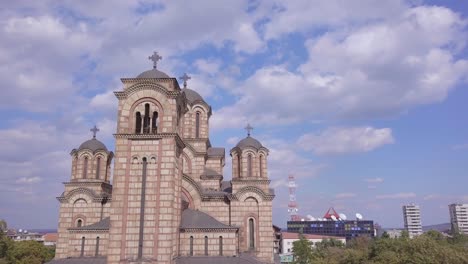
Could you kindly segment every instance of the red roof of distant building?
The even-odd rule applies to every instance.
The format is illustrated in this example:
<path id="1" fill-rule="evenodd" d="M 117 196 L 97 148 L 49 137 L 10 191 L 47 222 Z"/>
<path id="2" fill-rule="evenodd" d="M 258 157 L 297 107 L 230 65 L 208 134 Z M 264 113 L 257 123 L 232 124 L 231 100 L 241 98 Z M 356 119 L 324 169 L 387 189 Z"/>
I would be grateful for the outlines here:
<path id="1" fill-rule="evenodd" d="M 339 219 L 340 217 L 338 213 L 337 213 L 333 207 L 330 207 L 328 211 L 326 213 L 323 218 L 328 219 L 332 219 L 331 215 L 332 217 L 332 215 L 336 217 L 336 219 Z"/>
<path id="2" fill-rule="evenodd" d="M 344 237 L 330 236 L 321 235 L 311 234 L 303 234 L 305 238 L 310 239 L 344 239 Z M 282 238 L 285 239 L 299 239 L 299 233 L 286 232 L 282 232 Z"/>
<path id="3" fill-rule="evenodd" d="M 43 235 L 44 241 L 47 242 L 57 242 L 58 236 L 58 234 L 56 233 L 47 233 Z"/>

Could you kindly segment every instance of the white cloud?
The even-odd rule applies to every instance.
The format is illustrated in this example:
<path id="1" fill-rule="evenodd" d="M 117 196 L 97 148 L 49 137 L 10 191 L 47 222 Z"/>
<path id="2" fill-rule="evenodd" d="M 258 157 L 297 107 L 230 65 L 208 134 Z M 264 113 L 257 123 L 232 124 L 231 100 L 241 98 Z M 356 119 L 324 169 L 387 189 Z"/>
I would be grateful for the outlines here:
<path id="1" fill-rule="evenodd" d="M 353 198 L 357 196 L 357 194 L 355 193 L 351 193 L 347 192 L 345 193 L 339 193 L 335 195 L 335 198 L 338 199 L 344 199 Z"/>
<path id="2" fill-rule="evenodd" d="M 466 144 L 459 144 L 452 146 L 452 149 L 455 150 L 463 150 L 468 149 L 468 143 L 464 143 Z"/>
<path id="3" fill-rule="evenodd" d="M 217 74 L 221 66 L 221 62 L 216 60 L 209 60 L 203 59 L 199 59 L 195 61 L 194 64 L 200 72 L 205 73 L 211 75 Z"/>
<path id="4" fill-rule="evenodd" d="M 439 194 L 430 194 L 425 196 L 424 195 L 423 200 L 436 200 L 441 198 L 443 197 Z"/>
<path id="5" fill-rule="evenodd" d="M 313 151 L 317 154 L 339 154 L 357 152 L 367 152 L 387 144 L 392 144 L 394 141 L 391 129 L 387 128 L 377 129 L 370 127 L 353 127 L 349 128 L 329 128 L 318 134 L 305 134 L 300 137 L 297 142 L 297 145 L 308 151 Z"/>
<path id="6" fill-rule="evenodd" d="M 36 183 L 42 180 L 41 179 L 41 178 L 37 176 L 33 176 L 35 177 L 25 177 L 19 178 L 16 182 L 16 183 L 21 184 L 31 184 Z"/>
<path id="7" fill-rule="evenodd" d="M 377 194 L 376 199 L 403 199 L 412 198 L 416 197 L 416 194 L 412 192 L 407 192 L 405 193 L 398 193 L 392 194 L 378 195 Z"/>
<path id="8" fill-rule="evenodd" d="M 380 177 L 375 177 L 377 178 L 370 178 L 364 179 L 365 182 L 370 183 L 380 183 L 384 182 L 384 179 Z"/>

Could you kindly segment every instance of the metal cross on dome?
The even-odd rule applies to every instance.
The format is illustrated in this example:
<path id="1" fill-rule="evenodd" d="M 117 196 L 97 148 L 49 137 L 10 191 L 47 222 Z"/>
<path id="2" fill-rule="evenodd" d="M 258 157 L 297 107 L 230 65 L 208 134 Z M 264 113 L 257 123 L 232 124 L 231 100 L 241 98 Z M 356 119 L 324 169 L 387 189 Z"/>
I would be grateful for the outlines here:
<path id="1" fill-rule="evenodd" d="M 188 73 L 184 73 L 184 75 L 180 77 L 179 78 L 184 81 L 184 88 L 188 87 L 187 86 L 187 80 L 189 80 L 192 78 L 186 74 Z"/>
<path id="2" fill-rule="evenodd" d="M 245 128 L 247 131 L 249 137 L 251 133 L 251 132 L 254 128 L 248 123 L 246 127 Z"/>
<path id="3" fill-rule="evenodd" d="M 148 59 L 152 61 L 153 61 L 153 68 L 156 69 L 157 67 L 157 62 L 162 59 L 162 56 L 159 55 L 158 52 L 154 52 L 153 55 L 149 56 Z"/>
<path id="4" fill-rule="evenodd" d="M 92 133 L 93 131 L 93 138 L 96 138 L 96 133 L 100 131 L 96 126 L 96 125 L 91 129 L 90 130 Z"/>

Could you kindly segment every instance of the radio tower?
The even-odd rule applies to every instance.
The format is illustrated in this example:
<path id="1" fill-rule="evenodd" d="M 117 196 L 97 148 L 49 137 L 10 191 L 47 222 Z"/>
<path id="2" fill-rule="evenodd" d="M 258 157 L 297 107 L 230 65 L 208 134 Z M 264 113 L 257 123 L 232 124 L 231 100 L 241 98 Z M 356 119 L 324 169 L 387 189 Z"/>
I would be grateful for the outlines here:
<path id="1" fill-rule="evenodd" d="M 295 178 L 294 176 L 290 174 L 288 177 L 289 196 L 288 211 L 290 215 L 291 219 L 291 221 L 299 221 L 298 211 L 296 199 L 296 193 L 295 195 L 296 187 Z"/>

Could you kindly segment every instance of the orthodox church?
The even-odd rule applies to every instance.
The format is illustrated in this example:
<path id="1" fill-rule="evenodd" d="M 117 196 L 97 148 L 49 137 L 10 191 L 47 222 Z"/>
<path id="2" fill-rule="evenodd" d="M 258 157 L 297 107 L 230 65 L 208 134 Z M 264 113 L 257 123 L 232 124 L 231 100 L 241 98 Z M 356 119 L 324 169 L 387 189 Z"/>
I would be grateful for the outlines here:
<path id="1" fill-rule="evenodd" d="M 57 198 L 60 203 L 58 230 L 59 235 L 55 259 L 50 263 L 107 263 L 111 264 L 136 263 L 273 263 L 272 201 L 275 196 L 269 184 L 267 161 L 269 150 L 250 135 L 251 127 L 247 126 L 248 135 L 228 152 L 232 161 L 232 176 L 230 180 L 225 179 L 223 172 L 226 156 L 224 148 L 212 146 L 209 137 L 209 121 L 212 114 L 211 106 L 196 92 L 187 88 L 187 81 L 191 78 L 184 73 L 182 90 L 176 79 L 157 69 L 157 62 L 162 58 L 156 52 L 148 58 L 154 62 L 153 69 L 144 72 L 133 78 L 122 78 L 123 89 L 114 93 L 118 99 L 117 128 L 115 135 L 115 153 L 96 138 L 97 127 L 91 129 L 94 137 L 71 151 L 71 179 L 64 183 L 64 192 Z M 110 182 L 112 161 L 113 165 L 113 180 Z"/>

